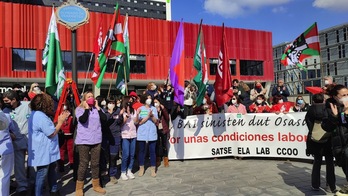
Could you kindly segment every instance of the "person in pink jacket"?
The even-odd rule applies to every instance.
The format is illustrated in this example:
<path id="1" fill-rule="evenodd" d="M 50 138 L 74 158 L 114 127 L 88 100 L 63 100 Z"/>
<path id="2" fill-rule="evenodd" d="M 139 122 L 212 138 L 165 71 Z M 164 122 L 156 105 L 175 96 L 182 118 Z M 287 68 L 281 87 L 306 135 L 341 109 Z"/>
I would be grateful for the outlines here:
<path id="1" fill-rule="evenodd" d="M 246 108 L 241 102 L 241 100 L 238 96 L 234 95 L 231 100 L 231 102 L 229 108 L 228 106 L 227 113 L 236 113 L 245 114 L 247 113 Z"/>

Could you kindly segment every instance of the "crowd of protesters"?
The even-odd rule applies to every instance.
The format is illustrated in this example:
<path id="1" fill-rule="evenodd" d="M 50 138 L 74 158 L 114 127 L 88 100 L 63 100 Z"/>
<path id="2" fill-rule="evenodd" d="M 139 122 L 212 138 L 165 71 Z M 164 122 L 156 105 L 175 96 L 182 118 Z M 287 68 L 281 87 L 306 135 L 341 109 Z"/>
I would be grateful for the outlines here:
<path id="1" fill-rule="evenodd" d="M 73 99 L 67 99 L 64 103 L 63 110 L 59 116 L 57 122 L 53 123 L 56 104 L 51 96 L 43 92 L 37 83 L 32 84 L 29 93 L 22 92 L 19 85 L 2 94 L 0 98 L 0 151 L 2 158 L 0 179 L 2 195 L 9 195 L 11 173 L 13 169 L 16 185 L 16 195 L 42 195 L 45 180 L 49 175 L 48 182 L 50 195 L 59 195 L 57 180 L 59 176 L 57 172 L 64 172 L 67 168 L 76 170 L 76 196 L 84 195 L 83 191 L 86 173 L 90 164 L 93 190 L 101 195 L 107 193 L 103 187 L 105 179 L 112 184 L 117 184 L 118 180 L 130 180 L 135 178 L 134 171 L 140 177 L 144 175 L 147 169 L 152 177 L 156 177 L 158 169 L 163 162 L 164 167 L 169 167 L 168 152 L 167 147 L 170 129 L 170 121 L 178 117 L 185 118 L 190 115 L 222 113 L 272 113 L 307 112 L 306 121 L 309 129 L 308 138 L 310 138 L 314 127 L 313 123 L 318 120 L 326 127 L 326 131 L 341 130 L 345 137 L 339 145 L 332 144 L 331 140 L 337 139 L 334 133 L 327 142 L 319 144 L 311 141 L 307 141 L 307 154 L 312 154 L 314 158 L 312 177 L 312 189 L 317 190 L 320 186 L 320 167 L 323 155 L 327 164 L 327 184 L 332 192 L 336 192 L 333 156 L 337 160 L 348 178 L 348 151 L 346 147 L 348 143 L 348 90 L 346 86 L 326 82 L 323 92 L 313 96 L 313 105 L 308 104 L 301 95 L 297 97 L 294 103 L 287 100 L 291 94 L 281 78 L 270 91 L 262 85 L 262 81 L 256 81 L 250 86 L 243 82 L 235 79 L 231 87 L 231 99 L 221 107 L 216 106 L 214 92 L 206 93 L 201 105 L 196 105 L 197 93 L 197 87 L 189 81 L 185 81 L 184 105 L 180 106 L 174 100 L 174 88 L 169 84 L 163 84 L 159 86 L 151 82 L 147 86 L 146 90 L 138 94 L 133 91 L 127 96 L 119 97 L 111 97 L 96 96 L 90 91 L 84 92 L 81 98 L 81 105 L 74 106 Z M 121 168 L 118 172 L 117 161 L 121 158 Z M 139 168 L 134 168 L 137 159 Z M 338 150 L 342 156 L 336 158 Z M 344 190 L 339 193 L 344 195 Z M 337 152 L 333 152 L 334 147 Z"/>

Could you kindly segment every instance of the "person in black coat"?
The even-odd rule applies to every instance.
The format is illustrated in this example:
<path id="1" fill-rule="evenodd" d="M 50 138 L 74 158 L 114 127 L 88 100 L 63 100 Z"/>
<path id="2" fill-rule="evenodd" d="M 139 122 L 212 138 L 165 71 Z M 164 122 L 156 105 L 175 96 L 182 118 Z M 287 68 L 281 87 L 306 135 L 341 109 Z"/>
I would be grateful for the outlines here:
<path id="1" fill-rule="evenodd" d="M 322 127 L 325 131 L 332 132 L 332 149 L 336 162 L 342 169 L 345 174 L 347 182 L 348 180 L 348 120 L 348 89 L 346 86 L 338 84 L 333 87 L 327 94 L 331 97 L 326 100 L 326 107 L 328 111 L 328 118 L 325 120 L 323 120 Z M 345 189 L 343 189 L 336 195 L 340 195 L 344 194 L 348 195 L 348 190 L 346 186 Z"/>
<path id="2" fill-rule="evenodd" d="M 307 145 L 306 154 L 310 156 L 310 154 L 314 156 L 314 160 L 312 170 L 311 179 L 312 189 L 318 191 L 320 186 L 320 172 L 322 161 L 322 157 L 325 156 L 326 166 L 326 181 L 330 188 L 332 192 L 337 192 L 335 183 L 336 183 L 334 168 L 333 154 L 331 148 L 331 137 L 326 139 L 323 143 L 316 142 L 311 139 L 314 126 L 316 120 L 317 121 L 322 122 L 323 119 L 327 118 L 327 113 L 324 101 L 324 94 L 315 94 L 312 99 L 313 103 L 309 108 L 305 118 L 306 123 L 309 131 L 306 144 Z"/>

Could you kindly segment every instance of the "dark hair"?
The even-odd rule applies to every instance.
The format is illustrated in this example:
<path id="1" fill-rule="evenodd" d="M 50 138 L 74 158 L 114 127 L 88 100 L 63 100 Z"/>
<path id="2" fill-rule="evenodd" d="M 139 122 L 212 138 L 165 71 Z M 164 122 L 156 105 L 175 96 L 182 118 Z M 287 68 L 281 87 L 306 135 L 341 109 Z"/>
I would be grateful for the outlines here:
<path id="1" fill-rule="evenodd" d="M 24 92 L 20 90 L 16 91 L 16 92 L 18 95 L 20 101 L 23 101 L 26 97 L 28 101 L 29 99 L 30 101 L 30 99 L 27 92 Z"/>
<path id="2" fill-rule="evenodd" d="M 12 85 L 12 89 L 16 88 L 20 88 L 19 89 L 23 87 L 23 86 L 17 83 L 16 83 Z"/>
<path id="3" fill-rule="evenodd" d="M 15 100 L 19 102 L 20 100 L 17 92 L 12 90 L 10 90 L 6 91 L 3 95 L 3 98 L 7 98 L 11 100 L 15 99 L 17 99 Z"/>
<path id="4" fill-rule="evenodd" d="M 239 83 L 239 80 L 237 79 L 233 79 L 232 82 L 232 84 L 236 82 L 237 83 Z"/>
<path id="5" fill-rule="evenodd" d="M 2 111 L 4 103 L 3 99 L 3 95 L 4 94 L 0 93 L 0 108 Z"/>
<path id="6" fill-rule="evenodd" d="M 112 102 L 116 104 L 116 100 L 114 96 L 111 96 L 106 99 L 106 104 L 110 104 L 108 103 Z"/>
<path id="7" fill-rule="evenodd" d="M 130 111 L 133 115 L 134 114 L 134 110 L 131 104 L 130 99 L 134 99 L 130 96 L 124 96 L 122 102 L 122 107 L 126 109 L 127 109 L 128 105 L 130 109 Z"/>
<path id="8" fill-rule="evenodd" d="M 278 104 L 279 100 L 280 100 L 284 98 L 280 95 L 277 95 L 273 97 L 272 100 L 272 104 Z"/>
<path id="9" fill-rule="evenodd" d="M 297 95 L 296 102 L 297 103 L 299 99 L 300 96 L 305 104 L 306 103 L 304 99 L 303 100 L 303 96 L 299 95 L 298 97 Z"/>
<path id="10" fill-rule="evenodd" d="M 265 101 L 266 101 L 266 97 L 262 94 L 260 94 L 256 97 L 256 101 L 259 97 L 261 98 Z"/>
<path id="11" fill-rule="evenodd" d="M 237 101 L 237 104 L 239 104 L 243 101 L 241 99 L 238 95 L 233 95 L 233 96 L 230 101 L 232 104 L 232 100 L 234 96 L 235 97 Z"/>
<path id="12" fill-rule="evenodd" d="M 99 106 L 101 106 L 101 102 L 105 99 L 103 96 L 99 95 L 94 99 L 97 100 Z"/>
<path id="13" fill-rule="evenodd" d="M 38 94 L 31 100 L 30 105 L 31 110 L 36 111 L 41 111 L 47 115 L 50 116 L 52 116 L 54 108 L 54 103 L 52 97 L 45 93 L 43 94 Z"/>
<path id="14" fill-rule="evenodd" d="M 147 100 L 149 95 L 148 94 L 144 94 L 140 96 L 140 103 L 145 104 L 146 100 Z"/>
<path id="15" fill-rule="evenodd" d="M 336 96 L 338 95 L 338 91 L 342 90 L 343 89 L 347 89 L 347 87 L 343 85 L 339 84 L 335 85 L 334 84 L 333 88 L 328 91 L 328 95 L 331 96 Z"/>
<path id="16" fill-rule="evenodd" d="M 312 98 L 313 103 L 323 103 L 324 101 L 324 94 L 320 93 L 318 94 L 314 94 Z"/>

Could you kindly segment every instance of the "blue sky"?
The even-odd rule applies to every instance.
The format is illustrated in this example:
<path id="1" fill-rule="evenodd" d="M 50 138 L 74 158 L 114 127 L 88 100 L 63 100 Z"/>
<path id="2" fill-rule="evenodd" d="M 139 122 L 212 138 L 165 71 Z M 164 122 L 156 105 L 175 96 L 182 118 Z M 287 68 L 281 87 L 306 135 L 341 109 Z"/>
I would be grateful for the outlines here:
<path id="1" fill-rule="evenodd" d="M 182 17 L 184 22 L 195 23 L 199 23 L 203 18 L 203 24 L 221 26 L 223 22 L 228 27 L 252 29 L 270 31 L 273 37 L 272 43 L 275 45 L 285 42 L 292 41 L 315 22 L 317 22 L 319 31 L 327 28 L 345 23 L 348 23 L 348 0 L 171 0 L 172 12 L 172 21 L 180 21 Z"/>

